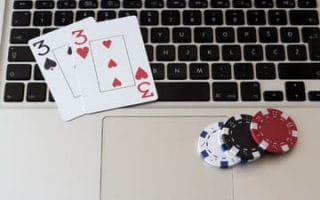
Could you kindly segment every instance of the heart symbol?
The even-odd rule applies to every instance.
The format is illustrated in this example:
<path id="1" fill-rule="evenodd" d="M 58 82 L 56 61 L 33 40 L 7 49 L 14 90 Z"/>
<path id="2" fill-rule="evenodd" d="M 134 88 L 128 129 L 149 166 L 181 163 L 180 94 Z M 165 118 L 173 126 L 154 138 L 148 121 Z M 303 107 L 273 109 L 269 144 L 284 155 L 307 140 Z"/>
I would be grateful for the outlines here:
<path id="1" fill-rule="evenodd" d="M 108 65 L 109 68 L 116 67 L 117 67 L 117 63 L 112 59 L 110 59 Z"/>
<path id="2" fill-rule="evenodd" d="M 56 65 L 56 62 L 48 58 L 47 57 L 44 64 L 44 68 L 47 70 L 51 69 L 52 71 L 54 67 L 56 67 L 57 63 Z"/>
<path id="3" fill-rule="evenodd" d="M 122 85 L 121 81 L 116 78 L 113 80 L 112 86 L 114 87 L 118 87 Z"/>
<path id="4" fill-rule="evenodd" d="M 85 47 L 81 48 L 77 48 L 77 50 L 76 50 L 79 55 L 84 59 L 86 58 L 89 52 L 89 48 L 88 47 Z"/>
<path id="5" fill-rule="evenodd" d="M 138 80 L 144 79 L 148 78 L 148 74 L 140 67 L 139 67 L 135 75 L 135 78 Z"/>
<path id="6" fill-rule="evenodd" d="M 103 40 L 103 45 L 107 48 L 109 49 L 112 43 L 112 41 L 110 40 L 105 40 L 104 42 Z"/>

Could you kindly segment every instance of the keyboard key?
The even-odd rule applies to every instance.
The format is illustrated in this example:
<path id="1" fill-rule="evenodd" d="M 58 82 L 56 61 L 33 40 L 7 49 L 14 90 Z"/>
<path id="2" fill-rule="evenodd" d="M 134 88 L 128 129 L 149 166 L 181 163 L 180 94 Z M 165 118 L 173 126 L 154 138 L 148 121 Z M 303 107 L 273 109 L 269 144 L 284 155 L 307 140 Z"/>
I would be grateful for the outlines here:
<path id="1" fill-rule="evenodd" d="M 187 10 L 183 11 L 183 21 L 184 25 L 200 25 L 201 23 L 201 12 L 198 10 Z"/>
<path id="2" fill-rule="evenodd" d="M 216 82 L 212 84 L 213 96 L 213 100 L 216 101 L 238 101 L 238 92 L 237 83 L 233 82 Z"/>
<path id="3" fill-rule="evenodd" d="M 13 12 L 12 19 L 12 26 L 29 26 L 30 24 L 31 17 L 31 13 L 29 12 L 22 12 L 18 11 L 20 12 Z"/>
<path id="4" fill-rule="evenodd" d="M 153 46 L 149 45 L 147 45 L 145 46 L 148 58 L 149 61 L 153 61 L 154 57 L 153 56 Z"/>
<path id="5" fill-rule="evenodd" d="M 55 101 L 54 97 L 53 97 L 51 92 L 49 90 L 49 101 L 51 102 L 55 102 Z"/>
<path id="6" fill-rule="evenodd" d="M 192 8 L 207 8 L 208 6 L 208 1 L 206 0 L 189 0 L 189 7 Z"/>
<path id="7" fill-rule="evenodd" d="M 57 26 L 65 26 L 70 24 L 73 23 L 73 12 L 71 11 L 57 11 L 55 14 L 54 24 Z"/>
<path id="8" fill-rule="evenodd" d="M 245 45 L 244 48 L 244 56 L 246 60 L 251 61 L 256 61 L 263 60 L 263 49 L 261 45 Z"/>
<path id="9" fill-rule="evenodd" d="M 46 1 L 42 0 L 40 1 L 36 1 L 36 9 L 53 9 L 54 7 L 54 1 Z"/>
<path id="10" fill-rule="evenodd" d="M 246 79 L 253 79 L 254 77 L 253 69 L 253 65 L 250 63 L 237 63 L 235 64 L 234 65 L 234 73 L 235 79 L 241 80 Z"/>
<path id="11" fill-rule="evenodd" d="M 244 43 L 256 43 L 257 39 L 256 38 L 256 29 L 254 28 L 238 28 L 237 31 L 238 37 L 238 41 Z"/>
<path id="12" fill-rule="evenodd" d="M 98 4 L 97 0 L 80 0 L 79 4 L 79 8 L 84 9 L 93 9 L 98 7 Z"/>
<path id="13" fill-rule="evenodd" d="M 317 7 L 317 3 L 316 0 L 298 0 L 298 6 L 301 8 L 315 8 Z"/>
<path id="14" fill-rule="evenodd" d="M 281 28 L 280 31 L 281 41 L 287 43 L 298 43 L 300 41 L 299 32 L 298 28 Z"/>
<path id="15" fill-rule="evenodd" d="M 219 47 L 216 45 L 204 45 L 200 46 L 200 59 L 203 61 L 215 61 L 219 60 Z"/>
<path id="16" fill-rule="evenodd" d="M 266 20 L 265 11 L 263 10 L 251 10 L 247 11 L 247 16 L 248 24 L 251 25 L 264 25 L 266 24 Z"/>
<path id="17" fill-rule="evenodd" d="M 45 83 L 28 83 L 27 88 L 27 101 L 32 102 L 42 102 L 46 100 L 46 95 L 47 87 Z"/>
<path id="18" fill-rule="evenodd" d="M 266 54 L 267 60 L 274 61 L 280 61 L 285 59 L 285 57 L 284 46 L 280 45 L 267 45 L 266 48 Z"/>
<path id="19" fill-rule="evenodd" d="M 30 80 L 31 76 L 31 65 L 27 64 L 9 64 L 7 67 L 6 79 L 9 80 Z"/>
<path id="20" fill-rule="evenodd" d="M 226 8 L 230 7 L 230 3 L 229 0 L 213 0 L 215 1 L 211 1 L 211 7 L 214 8 Z"/>
<path id="21" fill-rule="evenodd" d="M 30 62 L 35 61 L 32 53 L 29 47 L 25 46 L 13 46 L 9 47 L 8 57 L 8 61 L 13 62 Z"/>
<path id="22" fill-rule="evenodd" d="M 160 61 L 174 61 L 176 56 L 175 55 L 175 47 L 172 45 L 160 45 L 156 47 L 157 49 L 156 48 L 157 60 Z"/>
<path id="23" fill-rule="evenodd" d="M 156 86 L 159 97 L 158 101 L 209 101 L 210 99 L 209 83 L 199 82 L 181 82 L 177 83 L 171 82 L 165 82 L 160 83 L 156 83 Z"/>
<path id="24" fill-rule="evenodd" d="M 174 44 L 175 43 L 190 43 L 191 41 L 191 28 L 173 28 L 172 35 Z"/>
<path id="25" fill-rule="evenodd" d="M 241 50 L 240 46 L 236 45 L 225 45 L 223 46 L 222 47 L 222 57 L 224 61 L 240 61 L 241 59 Z"/>
<path id="26" fill-rule="evenodd" d="M 162 25 L 180 25 L 180 12 L 176 10 L 170 10 L 166 11 L 162 11 L 161 16 L 162 21 Z"/>
<path id="27" fill-rule="evenodd" d="M 286 93 L 286 97 L 288 101 L 305 101 L 306 99 L 305 86 L 303 82 L 287 82 L 285 83 Z"/>
<path id="28" fill-rule="evenodd" d="M 54 28 L 44 28 L 43 30 L 43 34 L 45 34 L 51 32 L 58 29 Z"/>
<path id="29" fill-rule="evenodd" d="M 168 79 L 175 80 L 182 80 L 187 78 L 187 68 L 186 64 L 182 64 L 181 63 L 177 64 L 168 64 L 167 70 L 169 71 L 167 73 Z"/>
<path id="30" fill-rule="evenodd" d="M 95 12 L 93 11 L 77 11 L 76 14 L 76 21 L 79 21 L 88 17 L 95 17 Z"/>
<path id="31" fill-rule="evenodd" d="M 33 2 L 31 1 L 15 1 L 14 4 L 14 9 L 31 9 L 33 6 Z"/>
<path id="32" fill-rule="evenodd" d="M 241 96 L 242 101 L 260 101 L 261 99 L 260 84 L 257 82 L 243 82 L 240 84 Z"/>
<path id="33" fill-rule="evenodd" d="M 158 25 L 159 23 L 159 15 L 158 11 L 151 11 L 145 10 L 140 12 L 140 24 L 143 25 Z"/>
<path id="34" fill-rule="evenodd" d="M 186 6 L 186 1 L 184 0 L 169 0 L 171 1 L 167 1 L 167 7 L 170 8 L 185 8 Z"/>
<path id="35" fill-rule="evenodd" d="M 35 13 L 34 11 L 33 24 L 35 26 L 50 26 L 52 23 L 52 12 L 50 11 L 36 11 Z"/>
<path id="36" fill-rule="evenodd" d="M 233 0 L 233 7 L 236 8 L 250 8 L 252 7 L 251 0 Z"/>
<path id="37" fill-rule="evenodd" d="M 147 43 L 148 41 L 148 29 L 146 28 L 140 28 L 144 43 Z"/>
<path id="38" fill-rule="evenodd" d="M 318 12 L 313 10 L 291 10 L 289 11 L 290 21 L 292 25 L 318 25 L 319 23 L 319 19 Z"/>
<path id="39" fill-rule="evenodd" d="M 123 7 L 126 8 L 141 8 L 142 6 L 142 1 L 140 0 L 123 0 Z"/>
<path id="40" fill-rule="evenodd" d="M 34 70 L 34 80 L 44 80 L 44 78 L 41 71 L 40 70 L 38 65 L 36 63 Z"/>
<path id="41" fill-rule="evenodd" d="M 119 17 L 135 16 L 139 15 L 138 14 L 137 11 L 133 10 L 121 10 L 119 13 Z"/>
<path id="42" fill-rule="evenodd" d="M 320 63 L 280 63 L 279 65 L 278 63 L 279 78 L 282 79 L 296 79 L 300 80 L 307 79 L 320 79 Z"/>
<path id="43" fill-rule="evenodd" d="M 277 7 L 280 8 L 294 8 L 295 6 L 295 0 L 276 0 Z"/>
<path id="44" fill-rule="evenodd" d="M 163 8 L 164 6 L 164 1 L 162 0 L 149 0 L 145 1 L 145 7 L 148 8 Z"/>
<path id="45" fill-rule="evenodd" d="M 37 29 L 33 28 L 31 29 L 11 29 L 10 39 L 10 43 L 15 44 L 27 44 L 29 40 L 36 37 L 40 35 L 40 29 Z"/>
<path id="46" fill-rule="evenodd" d="M 258 8 L 271 8 L 275 5 L 273 5 L 273 0 L 255 0 L 255 6 Z"/>
<path id="47" fill-rule="evenodd" d="M 197 46 L 193 45 L 182 45 L 178 47 L 178 57 L 180 61 L 193 61 L 197 60 Z"/>
<path id="48" fill-rule="evenodd" d="M 212 78 L 218 80 L 226 80 L 231 79 L 232 74 L 231 71 L 231 65 L 227 63 L 223 63 L 219 64 L 212 64 Z"/>
<path id="49" fill-rule="evenodd" d="M 235 36 L 234 29 L 232 28 L 216 28 L 216 41 L 220 43 L 231 43 L 235 42 Z"/>
<path id="50" fill-rule="evenodd" d="M 150 63 L 152 74 L 153 74 L 153 78 L 156 80 L 161 80 L 165 78 L 165 73 L 164 64 L 156 63 L 152 63 L 151 65 Z"/>
<path id="51" fill-rule="evenodd" d="M 275 65 L 272 63 L 257 63 L 256 66 L 256 75 L 258 79 L 267 80 L 275 79 L 276 78 L 276 74 Z"/>
<path id="52" fill-rule="evenodd" d="M 305 45 L 288 45 L 287 48 L 288 58 L 289 60 L 293 60 L 298 61 L 296 60 L 302 61 L 307 59 L 307 54 Z"/>
<path id="53" fill-rule="evenodd" d="M 101 8 L 109 8 L 107 9 L 116 8 L 120 8 L 120 0 L 102 0 L 101 3 Z"/>
<path id="54" fill-rule="evenodd" d="M 207 25 L 222 25 L 223 23 L 223 18 L 222 11 L 216 10 L 206 10 L 204 14 L 204 18 L 206 26 Z"/>
<path id="55" fill-rule="evenodd" d="M 226 21 L 227 25 L 243 25 L 244 23 L 244 12 L 241 10 L 227 10 L 226 13 Z"/>
<path id="56" fill-rule="evenodd" d="M 98 21 L 102 21 L 106 20 L 115 19 L 116 17 L 116 12 L 114 11 L 98 11 L 98 15 L 97 19 Z"/>
<path id="57" fill-rule="evenodd" d="M 277 29 L 275 28 L 268 27 L 266 28 L 259 28 L 259 34 L 260 42 L 265 43 L 274 43 L 278 42 L 278 38 Z"/>
<path id="58" fill-rule="evenodd" d="M 24 84 L 22 83 L 6 83 L 4 91 L 4 101 L 7 102 L 19 102 L 23 101 L 24 91 Z"/>
<path id="59" fill-rule="evenodd" d="M 209 65 L 206 63 L 191 63 L 190 66 L 190 78 L 193 79 L 209 79 Z"/>
<path id="60" fill-rule="evenodd" d="M 57 7 L 60 9 L 71 9 L 76 8 L 76 1 L 72 0 L 59 0 L 57 3 Z"/>
<path id="61" fill-rule="evenodd" d="M 265 102 L 266 101 L 283 101 L 284 97 L 283 96 L 283 92 L 281 91 L 265 91 L 263 94 Z"/>
<path id="62" fill-rule="evenodd" d="M 170 40 L 170 36 L 169 29 L 167 28 L 152 28 L 151 31 L 151 42 L 154 43 L 168 43 Z"/>
<path id="63" fill-rule="evenodd" d="M 302 30 L 303 43 L 304 42 L 310 42 L 315 41 L 320 39 L 320 29 L 318 28 L 307 27 L 303 27 Z"/>
<path id="64" fill-rule="evenodd" d="M 309 50 L 309 55 L 311 60 L 320 60 L 320 50 L 319 52 L 320 44 L 320 40 L 315 40 L 313 41 L 309 43 L 308 42 Z"/>
<path id="65" fill-rule="evenodd" d="M 270 10 L 268 11 L 269 23 L 271 25 L 286 25 L 287 23 L 287 18 L 286 11 L 284 10 Z"/>
<path id="66" fill-rule="evenodd" d="M 213 41 L 213 33 L 212 28 L 195 28 L 194 31 L 194 41 L 198 43 L 212 43 Z"/>
<path id="67" fill-rule="evenodd" d="M 311 91 L 308 93 L 309 99 L 311 101 L 320 101 L 320 91 Z"/>

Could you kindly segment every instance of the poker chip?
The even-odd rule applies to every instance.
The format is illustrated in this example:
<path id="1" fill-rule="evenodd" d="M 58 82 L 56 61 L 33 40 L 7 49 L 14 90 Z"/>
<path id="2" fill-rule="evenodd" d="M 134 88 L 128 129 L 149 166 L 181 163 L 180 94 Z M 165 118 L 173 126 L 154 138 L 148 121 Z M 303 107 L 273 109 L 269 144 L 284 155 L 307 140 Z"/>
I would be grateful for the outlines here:
<path id="1" fill-rule="evenodd" d="M 240 158 L 242 162 L 250 162 L 255 160 L 262 155 L 263 151 L 253 139 L 250 132 L 250 128 L 251 120 L 252 116 L 243 114 L 239 115 L 233 116 L 227 120 L 221 133 L 218 139 L 220 146 L 227 156 L 236 156 Z"/>
<path id="2" fill-rule="evenodd" d="M 253 116 L 250 128 L 252 137 L 259 146 L 263 149 L 269 152 L 274 153 L 283 153 L 288 151 L 293 148 L 296 143 L 298 138 L 298 134 L 297 127 L 295 123 L 292 118 L 287 115 L 279 110 L 270 108 L 265 110 L 260 111 Z"/>
<path id="3" fill-rule="evenodd" d="M 209 125 L 202 131 L 199 137 L 198 144 L 198 152 L 205 162 L 213 166 L 223 168 L 228 168 L 237 164 L 241 161 L 241 159 L 235 156 L 231 157 L 226 156 L 222 150 L 218 142 L 219 132 L 221 132 L 223 128 L 223 122 L 218 122 Z"/>

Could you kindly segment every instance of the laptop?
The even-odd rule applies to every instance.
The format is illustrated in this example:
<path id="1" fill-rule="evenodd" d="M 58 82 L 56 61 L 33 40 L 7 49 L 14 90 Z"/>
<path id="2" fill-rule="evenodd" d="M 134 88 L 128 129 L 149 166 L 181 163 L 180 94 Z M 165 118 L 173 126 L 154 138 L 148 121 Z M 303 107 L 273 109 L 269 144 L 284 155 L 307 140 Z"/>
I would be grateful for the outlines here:
<path id="1" fill-rule="evenodd" d="M 318 154 L 319 143 L 320 87 L 319 14 L 320 0 L 170 0 L 126 0 L 36 1 L 2 0 L 0 4 L 1 15 L 0 90 L 0 199 L 5 200 L 169 200 L 221 199 L 230 200 L 283 199 L 320 199 L 319 182 L 320 176 Z M 27 45 L 27 40 L 92 15 L 99 21 L 112 19 L 136 14 L 138 18 L 159 95 L 159 102 L 88 115 L 66 123 L 60 118 L 52 96 Z M 268 107 L 278 108 L 289 114 L 297 123 L 300 139 L 293 151 L 281 156 L 267 156 L 255 162 L 225 170 L 206 166 L 199 157 L 196 146 L 200 132 L 209 123 L 223 121 L 236 114 L 251 114 Z"/>

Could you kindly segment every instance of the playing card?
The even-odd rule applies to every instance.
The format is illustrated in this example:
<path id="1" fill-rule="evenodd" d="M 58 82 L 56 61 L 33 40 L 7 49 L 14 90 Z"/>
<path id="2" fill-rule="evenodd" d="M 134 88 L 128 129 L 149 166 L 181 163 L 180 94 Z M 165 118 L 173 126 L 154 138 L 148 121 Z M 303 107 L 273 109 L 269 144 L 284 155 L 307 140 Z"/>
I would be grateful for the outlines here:
<path id="1" fill-rule="evenodd" d="M 68 37 L 69 29 L 72 29 L 74 25 L 79 25 L 86 26 L 89 24 L 95 23 L 93 19 L 90 18 L 57 30 L 33 39 L 29 41 L 29 45 L 44 77 L 50 89 L 63 119 L 67 121 L 77 117 L 86 113 L 83 104 L 83 99 L 78 77 L 77 78 L 76 66 L 74 63 L 72 54 L 74 53 L 70 45 L 70 37 Z"/>
<path id="2" fill-rule="evenodd" d="M 158 97 L 145 50 L 138 22 L 136 17 L 126 17 L 122 18 L 103 22 L 89 26 L 78 25 L 74 27 L 70 32 L 72 44 L 71 45 L 74 52 L 73 56 L 76 65 L 86 109 L 89 112 L 94 112 L 157 100 Z"/>

